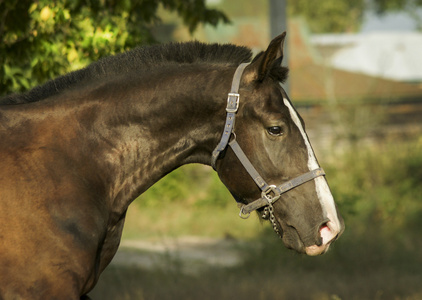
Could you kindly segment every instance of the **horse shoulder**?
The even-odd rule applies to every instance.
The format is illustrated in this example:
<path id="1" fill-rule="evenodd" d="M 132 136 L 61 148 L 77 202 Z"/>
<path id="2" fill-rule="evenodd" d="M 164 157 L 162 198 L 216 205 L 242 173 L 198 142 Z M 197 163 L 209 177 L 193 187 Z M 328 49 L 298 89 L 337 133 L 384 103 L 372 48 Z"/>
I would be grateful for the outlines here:
<path id="1" fill-rule="evenodd" d="M 88 192 L 83 188 L 86 184 L 80 177 L 64 171 L 52 174 L 39 153 L 27 150 L 16 153 L 0 151 L 2 158 L 0 162 L 0 229 L 0 252 L 2 257 L 0 267 L 0 294 L 6 299 L 19 295 L 23 298 L 41 297 L 44 289 L 53 295 L 55 287 L 62 286 L 61 295 L 74 295 L 73 289 L 79 293 L 86 285 L 97 280 L 99 264 L 98 252 L 106 235 L 107 214 L 100 204 L 102 200 L 95 199 L 99 196 Z M 61 164 L 58 159 L 56 166 Z"/>

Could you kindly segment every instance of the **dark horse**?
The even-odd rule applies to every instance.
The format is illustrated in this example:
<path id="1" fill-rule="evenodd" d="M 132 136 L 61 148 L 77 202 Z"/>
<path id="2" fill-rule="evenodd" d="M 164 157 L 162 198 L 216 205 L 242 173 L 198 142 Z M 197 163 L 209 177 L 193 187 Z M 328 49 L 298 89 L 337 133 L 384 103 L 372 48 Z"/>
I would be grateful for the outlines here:
<path id="1" fill-rule="evenodd" d="M 99 61 L 83 69 L 55 79 L 26 93 L 8 96 L 0 100 L 0 299 L 79 299 L 93 288 L 105 267 L 110 263 L 118 248 L 128 205 L 139 195 L 168 173 L 184 164 L 195 163 L 213 165 L 222 181 L 242 206 L 242 216 L 256 209 L 263 219 L 268 219 L 287 247 L 309 255 L 323 254 L 344 228 L 323 172 L 319 166 L 304 129 L 304 124 L 280 84 L 286 79 L 287 69 L 281 66 L 285 33 L 271 41 L 267 50 L 251 60 L 251 50 L 231 45 L 208 45 L 197 42 L 145 47 Z"/>

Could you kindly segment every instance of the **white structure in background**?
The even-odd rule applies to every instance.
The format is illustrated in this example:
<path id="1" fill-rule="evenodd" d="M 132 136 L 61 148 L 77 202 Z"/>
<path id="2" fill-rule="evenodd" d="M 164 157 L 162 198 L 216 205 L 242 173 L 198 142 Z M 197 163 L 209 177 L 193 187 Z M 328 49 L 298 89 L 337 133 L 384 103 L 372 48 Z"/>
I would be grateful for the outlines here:
<path id="1" fill-rule="evenodd" d="M 318 48 L 331 49 L 329 57 L 325 57 L 326 60 L 332 67 L 340 69 L 398 81 L 413 82 L 422 82 L 422 33 L 399 31 L 397 32 L 374 32 L 359 34 L 339 34 L 316 35 L 311 38 L 311 43 Z"/>

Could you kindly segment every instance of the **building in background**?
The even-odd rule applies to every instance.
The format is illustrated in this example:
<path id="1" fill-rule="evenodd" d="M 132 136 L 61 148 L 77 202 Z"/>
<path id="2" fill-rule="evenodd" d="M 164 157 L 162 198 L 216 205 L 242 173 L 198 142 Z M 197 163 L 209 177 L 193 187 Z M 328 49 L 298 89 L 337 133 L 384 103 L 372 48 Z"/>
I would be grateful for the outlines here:
<path id="1" fill-rule="evenodd" d="M 422 82 L 422 57 L 421 53 L 422 45 L 422 33 L 414 32 L 382 31 L 358 34 L 332 34 L 316 35 L 311 37 L 311 41 L 312 45 L 320 49 L 326 60 L 332 67 L 339 69 L 397 81 L 415 83 Z"/>

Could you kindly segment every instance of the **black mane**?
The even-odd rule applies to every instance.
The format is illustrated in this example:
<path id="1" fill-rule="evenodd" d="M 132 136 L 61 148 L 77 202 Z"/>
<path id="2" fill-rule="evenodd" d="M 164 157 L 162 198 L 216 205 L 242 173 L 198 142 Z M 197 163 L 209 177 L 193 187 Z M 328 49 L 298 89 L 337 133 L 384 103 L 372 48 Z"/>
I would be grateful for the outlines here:
<path id="1" fill-rule="evenodd" d="M 84 68 L 56 78 L 25 93 L 8 95 L 0 99 L 0 104 L 16 104 L 34 102 L 39 101 L 59 93 L 74 86 L 79 83 L 85 82 L 101 78 L 107 76 L 119 75 L 133 71 L 135 69 L 141 69 L 146 70 L 160 66 L 172 64 L 187 64 L 200 63 L 234 65 L 238 65 L 243 62 L 251 61 L 252 53 L 249 48 L 227 44 L 222 45 L 218 44 L 208 44 L 197 42 L 188 42 L 186 43 L 173 43 L 162 45 L 156 45 L 140 47 L 134 49 L 117 55 L 104 58 Z"/>

